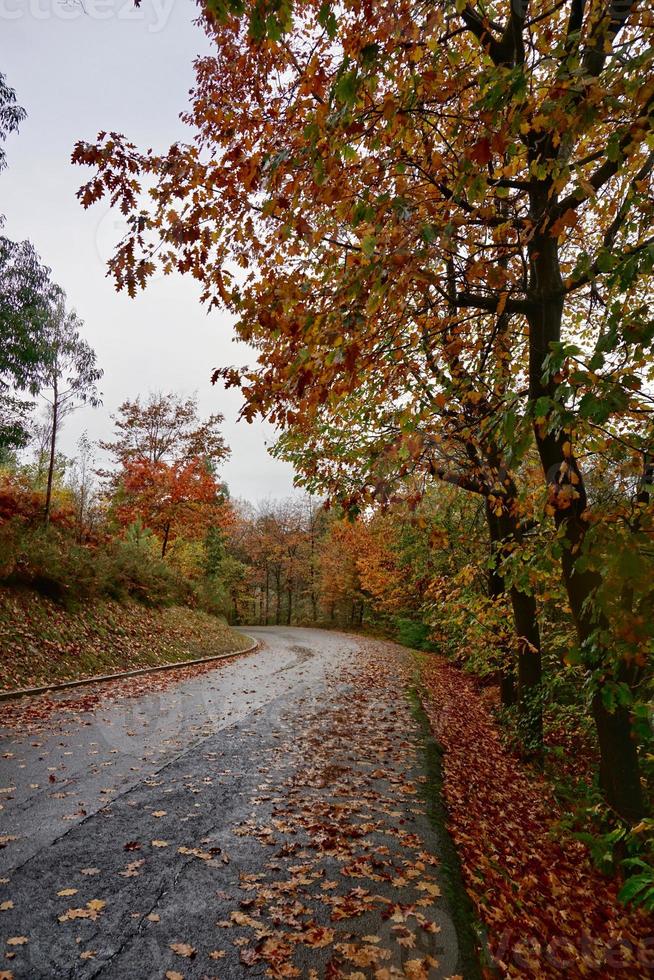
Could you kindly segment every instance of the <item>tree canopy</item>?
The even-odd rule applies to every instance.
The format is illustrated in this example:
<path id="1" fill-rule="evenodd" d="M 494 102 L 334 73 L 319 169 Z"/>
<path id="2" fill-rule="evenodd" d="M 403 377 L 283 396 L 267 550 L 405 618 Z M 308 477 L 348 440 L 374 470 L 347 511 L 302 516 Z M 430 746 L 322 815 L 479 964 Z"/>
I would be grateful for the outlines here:
<path id="1" fill-rule="evenodd" d="M 642 610 L 651 601 L 646 588 L 623 603 L 619 630 L 628 619 L 638 637 L 628 657 L 613 626 L 615 607 L 602 584 L 608 541 L 627 543 L 635 565 L 646 562 L 630 515 L 652 441 L 652 322 L 648 291 L 654 251 L 651 226 L 653 56 L 651 12 L 631 2 L 560 2 L 538 11 L 525 2 L 501 5 L 392 3 L 209 3 L 204 4 L 202 24 L 214 49 L 196 64 L 196 83 L 186 115 L 194 139 L 162 153 L 142 152 L 115 132 L 76 147 L 73 159 L 96 169 L 79 194 L 85 207 L 106 196 L 125 213 L 131 227 L 110 265 L 118 286 L 135 294 L 158 266 L 191 274 L 203 284 L 205 302 L 234 310 L 239 336 L 259 351 L 255 369 L 220 368 L 215 375 L 242 387 L 247 419 L 260 412 L 289 429 L 307 433 L 326 421 L 337 425 L 343 401 L 365 405 L 366 418 L 393 418 L 393 441 L 438 477 L 443 467 L 431 457 L 435 439 L 454 433 L 468 459 L 466 478 L 491 480 L 486 493 L 502 552 L 519 542 L 524 522 L 514 475 L 532 441 L 540 461 L 545 513 L 553 519 L 561 569 L 590 686 L 602 757 L 602 780 L 609 803 L 631 820 L 642 814 L 636 748 L 630 733 L 629 705 L 639 685 L 638 650 L 650 641 Z M 611 515 L 594 509 L 587 480 L 588 461 L 599 456 L 622 486 Z"/>

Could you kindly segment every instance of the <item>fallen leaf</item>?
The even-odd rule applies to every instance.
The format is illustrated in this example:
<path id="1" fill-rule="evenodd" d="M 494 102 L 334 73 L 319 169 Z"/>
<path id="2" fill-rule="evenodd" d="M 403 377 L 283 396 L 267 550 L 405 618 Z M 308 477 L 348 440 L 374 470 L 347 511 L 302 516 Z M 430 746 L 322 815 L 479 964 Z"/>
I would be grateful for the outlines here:
<path id="1" fill-rule="evenodd" d="M 189 944 L 185 943 L 172 943 L 170 946 L 171 950 L 178 955 L 187 958 L 191 958 L 195 957 L 197 950 Z"/>

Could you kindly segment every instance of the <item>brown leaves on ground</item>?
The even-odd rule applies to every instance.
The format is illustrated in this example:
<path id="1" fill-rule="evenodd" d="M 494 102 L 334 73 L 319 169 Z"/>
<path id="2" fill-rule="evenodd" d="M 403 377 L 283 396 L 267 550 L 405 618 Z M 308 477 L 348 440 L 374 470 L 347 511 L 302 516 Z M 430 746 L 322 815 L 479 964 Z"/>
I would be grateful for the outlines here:
<path id="1" fill-rule="evenodd" d="M 76 919 L 89 919 L 95 921 L 106 906 L 106 901 L 94 899 L 87 902 L 85 908 L 72 908 L 62 915 L 58 916 L 59 922 L 64 922 Z"/>
<path id="2" fill-rule="evenodd" d="M 483 697 L 477 692 L 473 680 L 443 660 L 430 658 L 423 667 L 423 679 L 430 696 L 424 702 L 435 735 L 443 749 L 444 793 L 450 815 L 449 828 L 461 858 L 466 886 L 479 915 L 488 930 L 490 949 L 503 976 L 521 978 L 569 977 L 650 978 L 654 959 L 651 948 L 654 921 L 642 911 L 624 908 L 617 900 L 618 884 L 597 872 L 583 843 L 551 831 L 559 811 L 550 786 L 505 750 Z"/>
<path id="3" fill-rule="evenodd" d="M 170 949 L 177 955 L 187 958 L 195 958 L 197 951 L 194 947 L 187 943 L 170 943 Z"/>
<path id="4" fill-rule="evenodd" d="M 262 848 L 262 868 L 260 873 L 241 873 L 240 886 L 246 897 L 218 928 L 239 930 L 233 941 L 243 966 L 265 965 L 267 975 L 276 978 L 306 976 L 306 951 L 311 951 L 309 977 L 391 980 L 420 980 L 434 975 L 435 959 L 423 954 L 440 930 L 440 889 L 436 876 L 437 856 L 430 852 L 423 836 L 428 825 L 417 782 L 423 778 L 416 758 L 417 727 L 403 693 L 410 678 L 401 660 L 384 645 L 362 643 L 363 650 L 348 670 L 340 669 L 334 692 L 305 705 L 303 714 L 293 715 L 288 736 L 274 740 L 261 759 L 265 779 L 249 802 L 256 808 L 232 832 Z"/>

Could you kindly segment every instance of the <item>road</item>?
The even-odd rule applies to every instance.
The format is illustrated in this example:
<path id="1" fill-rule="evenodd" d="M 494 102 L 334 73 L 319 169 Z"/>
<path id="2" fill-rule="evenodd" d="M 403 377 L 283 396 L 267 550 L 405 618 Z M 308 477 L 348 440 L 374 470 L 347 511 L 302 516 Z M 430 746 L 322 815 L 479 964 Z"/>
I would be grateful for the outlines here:
<path id="1" fill-rule="evenodd" d="M 5 716 L 0 755 L 0 978 L 219 978 L 273 976 L 378 978 L 477 976 L 461 885 L 429 774 L 434 754 L 406 695 L 413 675 L 409 656 L 393 645 L 318 630 L 270 627 L 246 630 L 262 642 L 257 652 L 190 676 L 188 671 L 132 686 L 113 681 L 80 701 L 79 692 L 59 697 L 54 710 L 37 720 Z"/>

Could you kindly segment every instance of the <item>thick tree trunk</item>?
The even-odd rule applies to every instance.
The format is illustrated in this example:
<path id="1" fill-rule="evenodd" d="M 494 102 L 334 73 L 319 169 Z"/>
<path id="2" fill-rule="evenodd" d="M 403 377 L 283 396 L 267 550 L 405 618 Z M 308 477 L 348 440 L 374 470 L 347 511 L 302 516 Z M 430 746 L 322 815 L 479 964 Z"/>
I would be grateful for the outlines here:
<path id="1" fill-rule="evenodd" d="M 588 526 L 584 517 L 587 502 L 583 477 L 572 454 L 570 434 L 560 430 L 547 431 L 536 421 L 534 427 L 536 441 L 549 493 L 549 501 L 554 508 L 556 526 L 564 531 L 567 543 L 562 558 L 563 577 L 581 648 L 593 640 L 597 648 L 597 635 L 608 635 L 608 624 L 599 617 L 593 618 L 592 597 L 599 582 L 595 573 L 579 569 L 578 563 Z M 561 337 L 564 291 L 559 261 L 557 239 L 544 227 L 532 237 L 530 245 L 530 300 L 533 308 L 529 314 L 529 393 L 532 404 L 541 397 L 552 398 L 555 392 L 555 381 L 543 380 L 544 360 Z M 636 741 L 632 737 L 630 711 L 624 706 L 607 707 L 603 697 L 605 682 L 603 678 L 591 704 L 600 748 L 600 783 L 608 804 L 627 821 L 636 821 L 644 815 L 644 809 Z M 531 193 L 532 218 L 539 226 L 551 202 L 550 188 L 547 182 L 540 182 Z M 600 650 L 594 656 L 605 662 L 609 673 L 611 660 L 610 649 Z M 621 682 L 623 670 L 619 669 L 607 679 Z"/>

